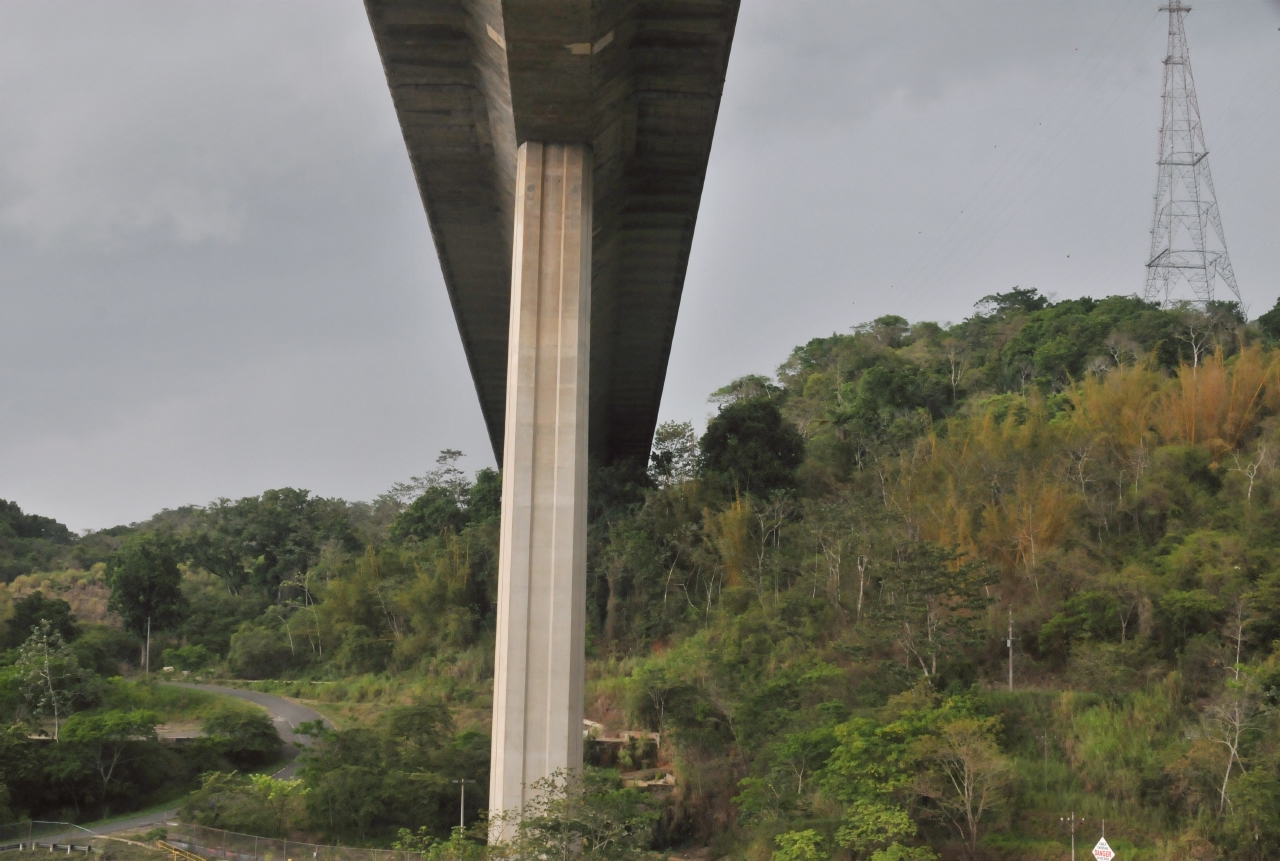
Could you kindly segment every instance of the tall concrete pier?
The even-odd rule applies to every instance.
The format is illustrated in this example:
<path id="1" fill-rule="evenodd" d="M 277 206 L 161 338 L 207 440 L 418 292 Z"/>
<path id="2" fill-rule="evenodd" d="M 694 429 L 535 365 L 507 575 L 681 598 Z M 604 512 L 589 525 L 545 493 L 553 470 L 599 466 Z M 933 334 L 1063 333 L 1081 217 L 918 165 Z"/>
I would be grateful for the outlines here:
<path id="1" fill-rule="evenodd" d="M 365 0 L 492 443 L 503 472 L 490 810 L 517 811 L 530 797 L 530 785 L 559 769 L 577 769 L 582 763 L 587 462 L 645 461 L 651 444 L 740 0 Z"/>
<path id="2" fill-rule="evenodd" d="M 513 259 L 500 549 L 490 791 L 491 809 L 521 807 L 527 786 L 556 769 L 581 762 L 583 742 L 585 563 L 591 241 L 590 153 L 585 146 L 527 142 L 519 147 Z"/>

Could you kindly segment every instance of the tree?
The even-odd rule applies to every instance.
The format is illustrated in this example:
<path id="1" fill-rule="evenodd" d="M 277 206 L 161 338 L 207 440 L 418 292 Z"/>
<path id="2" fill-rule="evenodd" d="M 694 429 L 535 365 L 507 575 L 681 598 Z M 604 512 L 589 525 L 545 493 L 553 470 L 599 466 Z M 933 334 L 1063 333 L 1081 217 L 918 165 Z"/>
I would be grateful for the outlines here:
<path id="1" fill-rule="evenodd" d="M 889 625 L 908 660 L 918 665 L 927 679 L 938 673 L 940 659 L 948 658 L 980 639 L 979 622 L 981 611 L 991 603 L 985 589 L 995 581 L 993 575 L 980 563 L 959 561 L 957 555 L 929 542 L 917 542 L 899 551 L 898 558 L 881 566 L 879 614 Z"/>
<path id="2" fill-rule="evenodd" d="M 130 711 L 113 710 L 91 714 L 73 714 L 66 722 L 62 740 L 75 749 L 100 781 L 103 800 L 109 799 L 113 790 L 123 790 L 126 785 L 121 778 L 125 766 L 139 757 L 146 742 L 155 742 L 159 716 L 153 711 L 138 709 Z"/>
<path id="3" fill-rule="evenodd" d="M 281 487 L 235 501 L 221 499 L 200 511 L 195 527 L 183 536 L 183 552 L 192 562 L 219 577 L 233 595 L 251 589 L 279 600 L 286 585 L 305 581 L 307 573 L 318 560 L 323 546 L 330 542 L 352 553 L 362 548 L 353 531 L 346 504 L 340 500 L 312 497 L 307 490 Z"/>
<path id="4" fill-rule="evenodd" d="M 179 622 L 185 601 L 180 586 L 182 577 L 175 550 L 169 541 L 153 533 L 143 533 L 128 537 L 119 551 L 113 554 L 107 565 L 106 578 L 111 591 L 108 608 L 120 616 L 126 629 L 141 637 L 145 637 L 149 626 L 161 630 Z"/>
<path id="5" fill-rule="evenodd" d="M 231 637 L 227 659 L 228 667 L 241 679 L 264 679 L 277 676 L 287 668 L 292 660 L 292 654 L 287 644 L 280 637 L 277 630 L 246 622 Z"/>
<path id="6" fill-rule="evenodd" d="M 920 794 L 933 800 L 941 812 L 957 831 L 971 853 L 975 854 L 982 817 L 1001 803 L 1012 776 L 1010 763 L 1000 752 L 995 740 L 998 723 L 996 718 L 961 717 L 943 725 L 937 735 L 926 739 L 921 744 L 921 757 L 930 764 L 917 787 Z"/>
<path id="7" fill-rule="evenodd" d="M 1279 298 L 1271 310 L 1261 315 L 1257 321 L 1261 330 L 1265 336 L 1273 340 L 1280 341 L 1280 300 Z"/>
<path id="8" fill-rule="evenodd" d="M 845 823 L 837 830 L 836 841 L 842 846 L 851 850 L 859 857 L 875 861 L 933 861 L 937 857 L 926 847 L 909 847 L 902 842 L 916 836 L 917 826 L 904 809 L 881 801 L 858 799 L 851 806 L 845 817 Z"/>
<path id="9" fill-rule="evenodd" d="M 265 712 L 253 707 L 232 706 L 228 704 L 217 708 L 207 715 L 202 722 L 202 729 L 206 737 L 213 740 L 230 762 L 240 768 L 249 769 L 260 767 L 270 761 L 278 752 L 283 742 L 272 720 Z"/>
<path id="10" fill-rule="evenodd" d="M 781 393 L 781 388 L 765 377 L 760 375 L 752 374 L 737 379 L 715 391 L 709 398 L 709 402 L 716 403 L 722 406 L 734 403 L 761 398 L 770 398 Z"/>
<path id="11" fill-rule="evenodd" d="M 992 315 L 1007 314 L 1011 312 L 1033 312 L 1043 310 L 1050 305 L 1049 299 L 1040 294 L 1036 289 L 1015 287 L 1011 292 L 992 294 L 983 297 L 975 306 L 980 312 Z"/>
<path id="12" fill-rule="evenodd" d="M 423 540 L 435 537 L 446 530 L 460 531 L 468 521 L 467 512 L 460 504 L 456 493 L 447 486 L 429 487 L 399 515 L 391 526 L 390 535 L 393 539 L 402 540 L 412 538 Z"/>
<path id="13" fill-rule="evenodd" d="M 1116 641 L 1121 637 L 1123 614 L 1119 601 L 1111 594 L 1098 590 L 1084 590 L 1074 595 L 1065 602 L 1063 610 L 1049 619 L 1041 628 L 1038 634 L 1038 643 L 1041 653 L 1060 661 L 1065 660 L 1074 641 L 1083 639 L 1098 642 Z"/>
<path id="14" fill-rule="evenodd" d="M 1207 707 L 1203 715 L 1204 737 L 1223 748 L 1226 753 L 1226 762 L 1222 769 L 1222 779 L 1219 789 L 1219 816 L 1226 814 L 1230 802 L 1229 785 L 1233 772 L 1245 773 L 1242 749 L 1248 734 L 1264 710 L 1254 674 L 1246 670 L 1242 678 L 1228 679 L 1220 696 Z"/>
<path id="15" fill-rule="evenodd" d="M 308 770 L 307 781 L 312 790 L 307 797 L 307 806 L 312 815 L 328 833 L 337 836 L 350 833 L 366 840 L 371 830 L 388 817 L 394 799 L 390 792 L 384 770 L 372 764 L 366 765 L 343 764 L 322 773 Z"/>
<path id="16" fill-rule="evenodd" d="M 915 689 L 891 698 L 877 719 L 857 716 L 834 729 L 839 742 L 819 780 L 827 794 L 845 804 L 844 823 L 836 834 L 837 842 L 864 858 L 880 861 L 933 858 L 929 850 L 907 846 L 907 840 L 916 834 L 917 827 L 908 811 L 921 809 L 919 799 L 931 800 L 937 813 L 955 827 L 971 853 L 975 850 L 982 818 L 1001 802 L 1011 778 L 1011 767 L 996 743 L 998 720 L 975 714 L 973 702 L 966 697 L 950 697 L 942 701 L 923 680 Z"/>
<path id="17" fill-rule="evenodd" d="M 15 648 L 20 646 L 42 622 L 48 621 L 53 629 L 67 642 L 75 640 L 80 634 L 79 626 L 68 602 L 60 599 L 46 599 L 41 591 L 35 591 L 30 595 L 16 602 L 13 606 L 13 614 L 7 624 L 3 648 Z"/>
<path id="18" fill-rule="evenodd" d="M 434 836 L 426 826 L 421 826 L 416 833 L 406 828 L 399 829 L 397 839 L 392 844 L 392 849 L 420 854 L 427 861 L 484 861 L 487 855 L 485 845 L 478 840 L 469 838 L 468 829 L 458 826 L 453 827 L 449 840 L 440 840 Z"/>
<path id="19" fill-rule="evenodd" d="M 1246 773 L 1241 773 L 1234 782 L 1229 813 L 1220 823 L 1222 838 L 1220 848 L 1223 857 L 1248 861 L 1264 861 L 1280 857 L 1280 817 L 1275 816 L 1280 807 L 1280 777 L 1275 770 L 1275 764 L 1271 762 L 1268 767 L 1255 767 Z"/>
<path id="20" fill-rule="evenodd" d="M 237 773 L 209 772 L 202 776 L 200 789 L 190 794 L 182 805 L 181 814 L 184 821 L 193 821 L 200 825 L 266 836 L 285 836 L 304 819 L 303 801 L 311 794 L 304 780 L 277 780 L 268 775 L 241 775 Z"/>
<path id="21" fill-rule="evenodd" d="M 419 497 L 430 489 L 437 488 L 444 490 L 451 497 L 457 508 L 462 509 L 466 507 L 471 486 L 464 473 L 458 466 L 458 462 L 464 455 L 461 450 L 445 449 L 440 452 L 436 459 L 437 467 L 424 475 L 413 477 L 407 482 L 398 482 L 384 495 L 402 504 L 407 503 Z"/>
<path id="22" fill-rule="evenodd" d="M 456 450 L 443 450 L 437 460 L 437 468 L 420 477 L 413 477 L 409 483 L 398 483 L 383 497 L 401 505 L 412 500 L 398 515 L 389 530 L 391 538 L 397 540 L 413 539 L 424 540 L 436 537 L 447 530 L 460 533 L 468 524 L 489 522 L 498 518 L 501 508 L 501 476 L 497 471 L 487 468 L 478 471 L 473 484 L 456 464 L 463 454 Z"/>
<path id="23" fill-rule="evenodd" d="M 794 486 L 797 469 L 803 460 L 805 448 L 803 439 L 795 428 L 784 420 L 778 408 L 771 400 L 755 398 L 728 403 L 710 422 L 701 440 L 703 473 L 718 477 L 735 485 L 740 490 L 763 496 L 775 490 Z"/>
<path id="24" fill-rule="evenodd" d="M 490 468 L 483 468 L 476 473 L 475 481 L 470 490 L 468 497 L 467 512 L 471 523 L 482 523 L 495 520 L 500 516 L 501 508 L 502 483 L 500 472 Z"/>
<path id="25" fill-rule="evenodd" d="M 846 806 L 843 821 L 836 834 L 836 842 L 853 852 L 857 858 L 882 858 L 881 852 L 892 850 L 909 853 L 903 858 L 914 858 L 902 843 L 916 835 L 917 827 L 906 808 L 919 763 L 919 741 L 933 730 L 939 718 L 935 695 L 923 687 L 892 698 L 886 708 L 886 721 L 857 716 L 834 728 L 838 743 L 819 779 L 826 793 Z M 919 856 L 919 861 L 933 857 L 927 854 Z"/>
<path id="26" fill-rule="evenodd" d="M 56 743 L 60 740 L 60 722 L 67 717 L 79 695 L 84 676 L 74 655 L 58 633 L 49 622 L 43 621 L 22 646 L 16 666 L 18 680 L 22 688 L 24 703 L 32 717 L 51 716 L 53 721 L 53 738 Z"/>
<path id="27" fill-rule="evenodd" d="M 301 801 L 310 791 L 302 780 L 277 780 L 273 776 L 264 774 L 249 775 L 249 781 L 254 793 L 270 816 L 275 833 L 287 834 L 290 821 L 301 814 Z"/>
<path id="28" fill-rule="evenodd" d="M 952 402 L 955 403 L 958 397 L 958 389 L 967 368 L 967 357 L 964 342 L 954 338 L 948 338 L 942 343 L 943 353 L 947 361 L 948 381 L 950 385 L 952 394 Z"/>
<path id="29" fill-rule="evenodd" d="M 60 544 L 71 544 L 75 535 L 64 525 L 51 518 L 33 514 L 24 514 L 17 503 L 0 499 L 0 528 L 12 532 L 16 537 L 26 539 L 41 539 Z"/>
<path id="30" fill-rule="evenodd" d="M 214 654 L 200 644 L 193 644 L 174 648 L 166 648 L 162 654 L 162 661 L 164 666 L 172 666 L 181 671 L 192 671 L 199 670 L 209 665 L 215 658 Z"/>
<path id="31" fill-rule="evenodd" d="M 399 741 L 398 761 L 406 767 L 421 770 L 430 769 L 437 761 L 438 754 L 454 735 L 454 725 L 448 706 L 442 701 L 424 701 L 391 709 L 385 715 L 382 726 L 388 736 Z"/>
<path id="32" fill-rule="evenodd" d="M 649 476 L 659 488 L 681 483 L 695 477 L 698 464 L 698 444 L 691 422 L 679 422 L 669 421 L 659 425 L 655 432 L 650 460 Z"/>
<path id="33" fill-rule="evenodd" d="M 546 860 L 578 858 L 586 861 L 624 861 L 645 857 L 658 814 L 639 790 L 623 787 L 615 772 L 588 768 L 581 772 L 557 771 L 533 784 L 534 797 L 521 810 L 504 812 L 491 819 L 502 839 L 490 843 L 490 857 L 511 859 L 540 858 Z"/>
<path id="34" fill-rule="evenodd" d="M 772 861 L 822 861 L 829 856 L 822 848 L 823 839 L 814 829 L 807 829 L 802 831 L 787 832 L 776 836 L 775 841 L 779 848 L 773 852 Z"/>
<path id="35" fill-rule="evenodd" d="M 48 772 L 49 759 L 45 745 L 31 737 L 30 728 L 19 723 L 14 723 L 0 727 L 0 784 L 6 786 L 10 794 L 9 804 L 13 812 L 19 815 L 18 819 L 26 819 L 31 811 L 40 809 L 51 794 L 53 782 Z M 7 681 L 0 675 L 0 682 Z"/>
<path id="36" fill-rule="evenodd" d="M 1221 598 L 1204 589 L 1169 590 L 1156 604 L 1161 637 L 1169 654 L 1181 650 L 1192 636 L 1214 631 L 1225 608 Z"/>
<path id="37" fill-rule="evenodd" d="M 65 566 L 55 561 L 72 555 L 70 548 L 76 538 L 67 527 L 50 518 L 24 513 L 16 503 L 0 499 L 0 583 L 7 583 L 17 576 L 33 571 L 46 571 Z"/>
<path id="38" fill-rule="evenodd" d="M 461 777 L 476 779 L 488 771 L 489 739 L 473 729 L 454 734 L 447 706 L 431 701 L 392 708 L 371 726 L 335 731 L 315 722 L 300 726 L 297 731 L 314 739 L 303 755 L 301 775 L 311 790 L 305 802 L 315 828 L 332 839 L 342 839 L 378 835 L 391 836 L 408 822 L 423 826 L 437 838 L 448 834 L 450 826 L 458 822 L 458 790 L 449 781 Z M 468 786 L 468 811 L 473 817 L 486 803 L 485 787 L 477 785 L 475 795 Z"/>

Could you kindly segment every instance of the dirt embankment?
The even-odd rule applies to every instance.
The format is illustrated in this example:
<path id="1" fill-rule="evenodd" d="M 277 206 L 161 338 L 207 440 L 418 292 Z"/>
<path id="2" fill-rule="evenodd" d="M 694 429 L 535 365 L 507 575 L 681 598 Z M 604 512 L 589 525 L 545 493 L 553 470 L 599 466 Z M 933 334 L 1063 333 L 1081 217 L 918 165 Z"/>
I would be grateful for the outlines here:
<path id="1" fill-rule="evenodd" d="M 119 619 L 108 611 L 107 606 L 110 590 L 105 581 L 105 566 L 99 563 L 87 571 L 73 569 L 64 571 L 27 574 L 18 577 L 8 584 L 0 584 L 0 619 L 8 618 L 12 604 L 39 590 L 47 598 L 56 598 L 66 601 L 79 622 L 87 624 L 104 624 L 119 626 Z"/>

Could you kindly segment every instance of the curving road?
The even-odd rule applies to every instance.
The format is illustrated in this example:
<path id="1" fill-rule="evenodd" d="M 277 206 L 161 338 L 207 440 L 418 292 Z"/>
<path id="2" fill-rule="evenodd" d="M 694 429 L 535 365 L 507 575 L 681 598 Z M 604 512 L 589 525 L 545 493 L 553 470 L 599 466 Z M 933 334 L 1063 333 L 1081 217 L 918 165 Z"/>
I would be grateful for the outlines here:
<path id="1" fill-rule="evenodd" d="M 287 698 L 256 691 L 205 684 L 164 682 L 168 686 L 190 688 L 216 694 L 235 697 L 256 704 L 267 711 L 285 743 L 283 751 L 286 762 L 283 768 L 273 774 L 273 778 L 280 780 L 292 779 L 297 770 L 299 747 L 308 744 L 308 738 L 294 733 L 300 723 L 321 720 L 328 727 L 334 726 L 329 720 L 314 710 Z M 91 829 L 95 834 L 107 834 L 141 830 L 163 824 L 177 816 L 177 807 L 114 822 Z M 56 840 L 64 843 L 64 835 L 56 835 L 52 838 L 42 836 L 41 840 Z"/>
<path id="2" fill-rule="evenodd" d="M 210 693 L 235 697 L 255 704 L 265 709 L 271 717 L 285 745 L 283 752 L 288 764 L 272 775 L 275 779 L 286 780 L 292 778 L 297 768 L 296 758 L 300 748 L 308 743 L 307 737 L 298 735 L 294 732 L 300 724 L 319 720 L 332 729 L 332 723 L 320 713 L 295 701 L 278 696 L 256 691 L 206 684 L 166 682 L 169 686 L 189 688 Z"/>

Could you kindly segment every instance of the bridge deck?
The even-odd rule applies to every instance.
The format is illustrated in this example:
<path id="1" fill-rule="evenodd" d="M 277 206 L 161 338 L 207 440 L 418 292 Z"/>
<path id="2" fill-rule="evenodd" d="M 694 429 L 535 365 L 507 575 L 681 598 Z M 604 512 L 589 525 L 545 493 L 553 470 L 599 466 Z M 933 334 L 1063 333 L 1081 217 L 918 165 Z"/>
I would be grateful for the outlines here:
<path id="1" fill-rule="evenodd" d="M 646 458 L 656 421 L 738 8 L 736 0 L 439 0 L 365 0 L 416 176 L 495 454 L 501 462 L 504 420 L 516 148 L 526 140 L 590 144 L 594 153 L 590 451 L 595 459 Z"/>

